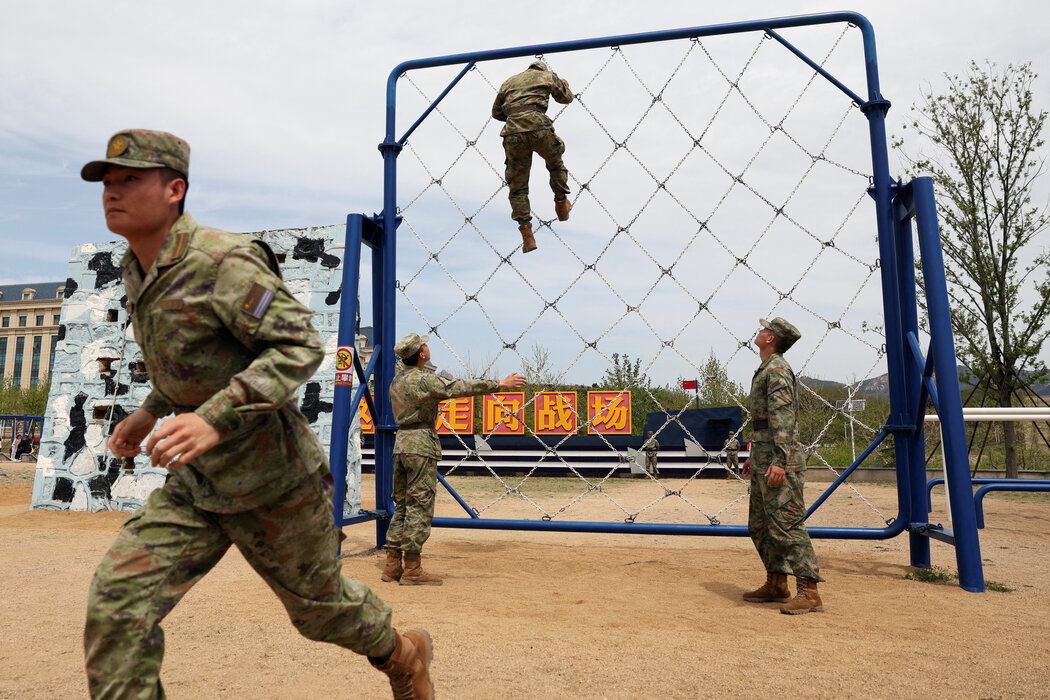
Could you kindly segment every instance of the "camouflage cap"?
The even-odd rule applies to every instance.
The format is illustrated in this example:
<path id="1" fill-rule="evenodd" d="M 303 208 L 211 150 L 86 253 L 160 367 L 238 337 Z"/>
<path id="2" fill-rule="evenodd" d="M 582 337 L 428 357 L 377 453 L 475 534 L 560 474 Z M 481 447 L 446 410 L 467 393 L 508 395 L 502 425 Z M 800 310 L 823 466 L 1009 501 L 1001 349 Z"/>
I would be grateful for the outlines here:
<path id="1" fill-rule="evenodd" d="M 187 177 L 190 151 L 189 145 L 183 140 L 167 132 L 139 129 L 127 129 L 114 134 L 108 142 L 105 159 L 90 162 L 82 167 L 81 176 L 83 180 L 91 182 L 101 181 L 109 165 L 114 165 L 135 168 L 157 168 L 168 167 Z"/>
<path id="2" fill-rule="evenodd" d="M 770 321 L 764 319 L 760 319 L 760 324 L 765 328 L 769 330 L 786 344 L 789 349 L 801 336 L 800 331 L 793 325 L 785 320 L 781 317 L 777 317 Z"/>
<path id="3" fill-rule="evenodd" d="M 408 358 L 417 353 L 423 345 L 427 343 L 429 339 L 429 335 L 425 335 L 421 336 L 416 333 L 409 333 L 403 337 L 395 344 L 394 349 L 395 354 L 403 360 Z"/>
<path id="4" fill-rule="evenodd" d="M 545 62 L 541 60 L 535 60 L 529 64 L 528 68 L 531 69 L 535 68 L 536 69 L 549 72 L 549 68 Z"/>

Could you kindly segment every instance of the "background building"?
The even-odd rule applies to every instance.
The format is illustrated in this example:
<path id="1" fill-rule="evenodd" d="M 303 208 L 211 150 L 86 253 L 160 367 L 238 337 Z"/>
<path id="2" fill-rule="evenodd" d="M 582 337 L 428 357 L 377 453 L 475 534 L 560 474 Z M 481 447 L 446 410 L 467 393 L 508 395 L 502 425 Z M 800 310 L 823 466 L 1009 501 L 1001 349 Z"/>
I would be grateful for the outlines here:
<path id="1" fill-rule="evenodd" d="M 0 377 L 17 386 L 33 386 L 51 375 L 57 342 L 60 338 L 60 314 L 64 292 L 64 282 L 39 282 L 13 285 L 0 285 Z"/>

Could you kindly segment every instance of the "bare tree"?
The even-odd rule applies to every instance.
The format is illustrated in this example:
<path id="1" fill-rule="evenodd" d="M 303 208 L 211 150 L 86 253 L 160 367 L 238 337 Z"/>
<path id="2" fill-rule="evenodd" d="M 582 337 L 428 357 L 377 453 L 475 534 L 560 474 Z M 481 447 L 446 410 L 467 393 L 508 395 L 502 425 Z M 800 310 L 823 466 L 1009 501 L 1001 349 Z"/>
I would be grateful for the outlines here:
<path id="1" fill-rule="evenodd" d="M 986 401 L 1007 408 L 1021 389 L 1045 379 L 1048 370 L 1039 357 L 1050 332 L 1050 250 L 1032 250 L 1037 237 L 1050 223 L 1046 204 L 1034 204 L 1035 182 L 1045 171 L 1043 130 L 1048 113 L 1034 107 L 1032 88 L 1036 76 L 1029 63 L 1000 70 L 991 62 L 984 69 L 972 61 L 967 76 L 947 75 L 948 87 L 942 95 L 927 91 L 920 103 L 912 107 L 914 118 L 907 126 L 933 147 L 912 157 L 903 152 L 903 139 L 894 143 L 909 165 L 909 176 L 929 174 L 934 180 L 941 223 L 953 327 L 959 359 L 987 386 Z M 1007 421 L 1003 428 L 1007 477 L 1018 475 L 1015 425 Z"/>
<path id="2" fill-rule="evenodd" d="M 547 387 L 558 384 L 563 373 L 554 366 L 550 353 L 546 348 L 538 343 L 534 343 L 528 357 L 522 357 L 522 373 L 527 377 L 529 384 Z"/>

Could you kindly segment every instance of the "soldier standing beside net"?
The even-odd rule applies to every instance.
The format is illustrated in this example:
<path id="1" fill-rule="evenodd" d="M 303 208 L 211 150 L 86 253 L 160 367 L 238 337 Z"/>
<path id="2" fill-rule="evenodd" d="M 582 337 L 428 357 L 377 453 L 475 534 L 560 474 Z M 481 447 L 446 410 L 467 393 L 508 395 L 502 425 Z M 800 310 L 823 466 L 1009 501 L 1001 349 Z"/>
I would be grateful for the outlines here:
<path id="1" fill-rule="evenodd" d="M 816 557 L 805 524 L 804 482 L 805 458 L 798 440 L 798 402 L 796 378 L 783 355 L 801 336 L 800 331 L 782 318 L 778 317 L 770 321 L 760 320 L 762 327 L 754 340 L 762 362 L 753 377 L 749 405 L 753 429 L 750 454 L 743 466 L 743 475 L 750 475 L 749 532 L 767 572 L 766 583 L 758 589 L 744 594 L 744 600 L 750 602 L 784 602 L 780 612 L 791 614 L 824 611 L 816 584 L 821 580 Z M 789 573 L 797 577 L 797 595 L 791 599 L 787 579 Z"/>
<path id="2" fill-rule="evenodd" d="M 381 579 L 388 582 L 398 581 L 402 585 L 441 585 L 443 580 L 422 570 L 421 549 L 429 537 L 433 518 L 437 483 L 437 463 L 441 457 L 441 444 L 435 428 L 440 402 L 451 398 L 486 394 L 498 390 L 515 390 L 525 386 L 526 378 L 513 372 L 502 380 L 444 378 L 427 369 L 426 364 L 430 359 L 429 336 L 409 333 L 395 344 L 394 351 L 404 364 L 390 384 L 389 395 L 393 416 L 398 425 L 393 452 L 393 498 L 396 508 L 389 527 L 385 546 L 387 557 Z"/>
<path id="3" fill-rule="evenodd" d="M 727 470 L 726 479 L 731 479 L 733 474 L 739 469 L 738 455 L 740 446 L 739 441 L 737 440 L 734 432 L 730 432 L 724 446 L 724 451 L 726 455 Z"/>
<path id="4" fill-rule="evenodd" d="M 551 95 L 558 103 L 567 104 L 574 99 L 566 81 L 550 71 L 544 61 L 536 60 L 531 63 L 526 71 L 510 77 L 502 84 L 492 108 L 492 118 L 506 123 L 501 132 L 505 153 L 506 176 L 513 219 L 518 221 L 523 243 L 522 252 L 527 253 L 537 248 L 532 228 L 529 196 L 529 181 L 533 151 L 544 158 L 550 177 L 550 186 L 554 194 L 556 215 L 559 221 L 568 221 L 571 204 L 568 200 L 568 174 L 562 160 L 566 145 L 555 133 L 552 122 L 546 113 Z"/>

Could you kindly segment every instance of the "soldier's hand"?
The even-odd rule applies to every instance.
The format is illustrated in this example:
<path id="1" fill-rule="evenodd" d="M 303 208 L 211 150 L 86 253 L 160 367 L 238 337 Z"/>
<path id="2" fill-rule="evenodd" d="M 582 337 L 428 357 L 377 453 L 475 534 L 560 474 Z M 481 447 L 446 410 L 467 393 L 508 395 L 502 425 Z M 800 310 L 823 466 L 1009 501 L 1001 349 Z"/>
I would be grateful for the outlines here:
<path id="1" fill-rule="evenodd" d="M 742 476 L 750 476 L 750 460 L 749 458 L 745 460 L 742 466 L 741 471 Z"/>
<path id="2" fill-rule="evenodd" d="M 109 448 L 116 455 L 122 457 L 134 457 L 139 454 L 140 446 L 142 442 L 149 434 L 158 419 L 143 408 L 139 408 L 117 424 L 109 441 Z"/>
<path id="3" fill-rule="evenodd" d="M 776 488 L 780 486 L 784 483 L 786 476 L 786 469 L 776 465 L 771 465 L 767 471 L 767 484 L 772 488 Z"/>
<path id="4" fill-rule="evenodd" d="M 176 469 L 189 462 L 214 447 L 221 439 L 220 433 L 196 413 L 187 412 L 167 420 L 152 435 L 146 445 L 146 452 L 150 455 L 152 466 L 162 465 L 170 469 Z"/>
<path id="5" fill-rule="evenodd" d="M 515 390 L 524 387 L 527 381 L 525 377 L 516 373 L 512 373 L 499 382 L 499 388 L 504 391 L 509 390 Z"/>

